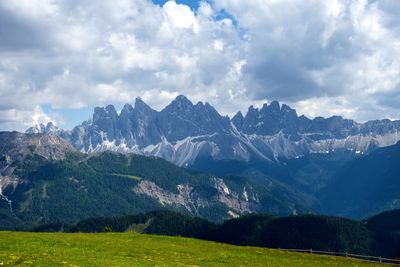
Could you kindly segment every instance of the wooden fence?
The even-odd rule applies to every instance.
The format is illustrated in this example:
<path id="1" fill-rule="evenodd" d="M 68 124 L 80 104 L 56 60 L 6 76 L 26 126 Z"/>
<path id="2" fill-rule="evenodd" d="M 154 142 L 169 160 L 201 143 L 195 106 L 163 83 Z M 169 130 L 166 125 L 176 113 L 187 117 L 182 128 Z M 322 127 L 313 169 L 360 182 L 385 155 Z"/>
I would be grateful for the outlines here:
<path id="1" fill-rule="evenodd" d="M 361 255 L 348 253 L 340 252 L 335 252 L 321 251 L 310 249 L 279 249 L 279 250 L 291 252 L 297 252 L 315 254 L 325 255 L 336 256 L 352 258 L 357 259 L 364 261 L 371 262 L 389 264 L 393 265 L 400 266 L 400 260 L 373 256 Z"/>

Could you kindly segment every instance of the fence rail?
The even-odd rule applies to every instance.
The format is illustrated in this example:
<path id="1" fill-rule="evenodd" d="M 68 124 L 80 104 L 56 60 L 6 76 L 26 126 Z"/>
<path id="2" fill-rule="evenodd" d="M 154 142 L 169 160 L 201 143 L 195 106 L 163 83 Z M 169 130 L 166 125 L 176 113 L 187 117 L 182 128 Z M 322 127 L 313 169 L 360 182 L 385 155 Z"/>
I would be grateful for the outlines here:
<path id="1" fill-rule="evenodd" d="M 343 257 L 352 258 L 364 261 L 371 262 L 389 264 L 393 265 L 400 266 L 400 260 L 380 257 L 374 256 L 361 255 L 343 252 L 336 252 L 322 251 L 310 249 L 283 249 L 279 248 L 279 250 L 283 251 L 294 252 L 306 253 L 323 255 L 338 256 Z"/>

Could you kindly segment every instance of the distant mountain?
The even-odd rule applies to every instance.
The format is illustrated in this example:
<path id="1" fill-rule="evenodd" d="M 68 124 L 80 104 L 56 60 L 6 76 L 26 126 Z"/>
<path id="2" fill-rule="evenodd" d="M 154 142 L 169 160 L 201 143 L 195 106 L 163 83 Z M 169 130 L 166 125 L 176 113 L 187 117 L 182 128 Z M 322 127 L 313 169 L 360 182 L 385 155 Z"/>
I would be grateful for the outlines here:
<path id="1" fill-rule="evenodd" d="M 24 132 L 29 134 L 44 133 L 61 134 L 62 131 L 64 131 L 60 128 L 56 126 L 51 122 L 50 122 L 46 124 L 40 123 L 35 125 L 27 129 L 27 130 Z"/>
<path id="2" fill-rule="evenodd" d="M 10 163 L 19 163 L 24 161 L 28 156 L 37 155 L 49 160 L 60 160 L 65 158 L 67 154 L 76 150 L 70 143 L 56 135 L 42 134 L 25 134 L 17 132 L 0 132 L 0 151 L 2 154 L 4 162 Z M 1 169 L 2 174 L 7 169 Z"/>
<path id="3" fill-rule="evenodd" d="M 338 215 L 355 217 L 357 218 L 370 216 L 382 211 L 400 208 L 400 142 L 395 145 L 379 149 L 366 156 L 351 161 L 338 171 L 332 179 L 330 184 L 320 192 L 318 197 L 322 202 L 324 207 L 323 212 Z"/>
<path id="4" fill-rule="evenodd" d="M 51 124 L 46 126 L 41 125 L 28 129 L 28 133 L 51 133 L 56 134 L 66 139 L 80 151 L 90 153 L 110 150 L 114 151 L 161 157 L 180 166 L 190 166 L 198 159 L 202 157 L 211 157 L 216 160 L 263 161 L 279 161 L 316 153 L 329 153 L 340 150 L 351 151 L 355 154 L 365 154 L 378 148 L 395 144 L 400 138 L 400 121 L 380 120 L 360 123 L 337 116 L 326 118 L 318 117 L 314 119 L 310 119 L 304 116 L 298 116 L 295 110 L 284 104 L 274 101 L 269 104 L 264 104 L 261 109 L 250 107 L 244 117 L 239 111 L 232 119 L 221 115 L 209 104 L 200 102 L 194 104 L 184 96 L 180 95 L 160 112 L 154 110 L 144 103 L 141 99 L 137 98 L 134 107 L 126 103 L 119 115 L 112 105 L 95 108 L 93 118 L 76 127 L 71 131 L 64 131 Z"/>

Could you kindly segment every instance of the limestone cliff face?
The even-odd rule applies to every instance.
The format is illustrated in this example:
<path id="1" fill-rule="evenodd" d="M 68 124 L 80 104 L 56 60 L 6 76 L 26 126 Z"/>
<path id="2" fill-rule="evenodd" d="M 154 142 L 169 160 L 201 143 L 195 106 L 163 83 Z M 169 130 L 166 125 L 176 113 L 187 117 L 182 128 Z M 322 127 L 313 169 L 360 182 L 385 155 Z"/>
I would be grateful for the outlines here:
<path id="1" fill-rule="evenodd" d="M 177 184 L 177 192 L 172 192 L 158 186 L 153 182 L 144 180 L 139 182 L 137 186 L 132 189 L 136 194 L 147 196 L 156 200 L 163 206 L 174 206 L 178 208 L 183 208 L 192 214 L 200 214 L 200 210 L 212 207 L 214 205 L 219 204 L 228 208 L 227 215 L 234 217 L 237 215 L 241 215 L 259 211 L 261 207 L 257 194 L 250 188 L 245 187 L 240 189 L 239 192 L 233 190 L 227 186 L 222 178 L 215 177 L 211 177 L 209 183 L 214 190 L 210 190 L 207 194 L 203 194 L 190 185 Z"/>

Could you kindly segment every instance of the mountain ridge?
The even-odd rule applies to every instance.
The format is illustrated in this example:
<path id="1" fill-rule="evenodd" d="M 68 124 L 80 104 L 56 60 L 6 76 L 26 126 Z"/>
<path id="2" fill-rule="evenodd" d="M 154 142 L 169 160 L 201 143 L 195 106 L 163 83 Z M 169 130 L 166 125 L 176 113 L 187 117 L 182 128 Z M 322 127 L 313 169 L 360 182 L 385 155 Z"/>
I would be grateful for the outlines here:
<path id="1" fill-rule="evenodd" d="M 82 152 L 87 153 L 110 150 L 121 152 L 161 157 L 180 166 L 190 166 L 199 157 L 210 156 L 217 160 L 226 159 L 240 160 L 248 162 L 252 160 L 278 161 L 315 153 L 327 153 L 337 150 L 349 150 L 355 153 L 365 154 L 378 148 L 392 145 L 400 140 L 400 121 L 380 120 L 375 120 L 364 123 L 360 123 L 338 116 L 333 116 L 328 118 L 318 117 L 310 119 L 303 115 L 298 116 L 296 111 L 287 105 L 274 101 L 259 108 L 250 107 L 244 116 L 240 111 L 232 118 L 220 115 L 217 110 L 208 103 L 199 102 L 195 105 L 183 95 L 179 95 L 168 105 L 160 111 L 156 111 L 149 106 L 140 98 L 136 98 L 135 105 L 125 104 L 119 115 L 113 105 L 95 108 L 93 118 L 88 120 L 68 131 L 57 128 L 53 124 L 41 125 L 28 129 L 27 132 L 36 132 L 56 134 L 67 140 L 76 148 Z"/>

